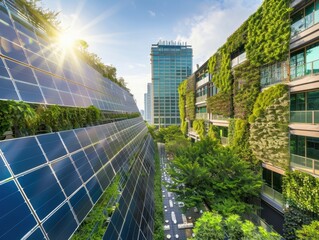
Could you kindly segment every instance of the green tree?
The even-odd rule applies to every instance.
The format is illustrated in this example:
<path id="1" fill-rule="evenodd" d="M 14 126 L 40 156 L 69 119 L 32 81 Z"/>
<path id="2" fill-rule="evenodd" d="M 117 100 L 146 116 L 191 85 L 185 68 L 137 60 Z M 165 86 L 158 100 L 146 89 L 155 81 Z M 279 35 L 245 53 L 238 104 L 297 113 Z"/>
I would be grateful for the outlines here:
<path id="1" fill-rule="evenodd" d="M 225 236 L 224 230 L 222 224 L 222 217 L 221 215 L 210 212 L 205 212 L 196 222 L 193 230 L 195 234 L 195 236 L 194 240 L 224 240 Z"/>

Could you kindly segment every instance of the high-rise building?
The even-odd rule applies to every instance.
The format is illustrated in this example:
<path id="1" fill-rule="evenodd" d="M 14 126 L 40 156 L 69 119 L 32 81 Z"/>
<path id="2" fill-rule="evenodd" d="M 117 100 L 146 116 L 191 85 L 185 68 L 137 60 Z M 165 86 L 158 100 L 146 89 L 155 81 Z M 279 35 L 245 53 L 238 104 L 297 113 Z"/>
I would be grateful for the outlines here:
<path id="1" fill-rule="evenodd" d="M 152 83 L 147 83 L 147 93 L 144 94 L 144 110 L 145 108 L 144 116 L 145 116 L 144 120 L 148 122 L 150 124 L 152 124 L 151 119 L 152 100 Z"/>
<path id="2" fill-rule="evenodd" d="M 200 138 L 200 132 L 213 131 L 222 144 L 229 145 L 244 157 L 249 157 L 249 152 L 262 163 L 262 177 L 264 182 L 259 199 L 253 202 L 259 202 L 260 207 L 254 220 L 264 226 L 266 222 L 287 239 L 296 239 L 295 230 L 306 224 L 319 219 L 319 196 L 318 192 L 319 180 L 319 133 L 318 129 L 319 119 L 319 32 L 318 28 L 319 20 L 319 0 L 265 0 L 260 8 L 227 39 L 225 44 L 184 83 L 187 87 L 181 95 L 187 103 L 195 102 L 193 106 L 181 106 L 181 111 L 185 111 L 183 122 L 188 124 L 188 135 L 196 140 Z M 195 120 L 198 127 L 193 129 Z M 189 95 L 186 91 L 194 92 Z"/>
<path id="3" fill-rule="evenodd" d="M 180 123 L 178 104 L 178 85 L 192 73 L 192 50 L 191 46 L 184 43 L 168 41 L 160 41 L 156 44 L 153 44 L 151 48 L 152 81 L 153 91 L 152 116 L 152 123 L 158 127 L 165 127 L 171 125 L 179 125 Z"/>
<path id="4" fill-rule="evenodd" d="M 155 145 L 148 133 L 147 128 L 139 114 L 132 95 L 127 91 L 103 76 L 82 59 L 80 53 L 70 54 L 60 51 L 55 42 L 51 41 L 49 30 L 53 27 L 47 23 L 35 9 L 30 9 L 29 5 L 23 5 L 24 1 L 0 0 L 0 113 L 1 119 L 0 136 L 0 239 L 69 239 L 75 234 L 77 239 L 152 239 L 154 203 L 153 197 L 154 173 L 154 155 Z M 99 119 L 96 113 L 101 113 L 104 117 Z"/>

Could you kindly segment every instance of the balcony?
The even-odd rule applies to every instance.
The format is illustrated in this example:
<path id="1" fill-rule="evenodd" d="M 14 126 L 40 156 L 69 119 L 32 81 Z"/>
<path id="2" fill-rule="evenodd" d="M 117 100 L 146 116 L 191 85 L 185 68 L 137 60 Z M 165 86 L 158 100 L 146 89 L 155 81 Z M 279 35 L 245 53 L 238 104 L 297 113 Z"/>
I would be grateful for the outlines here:
<path id="1" fill-rule="evenodd" d="M 221 144 L 224 145 L 228 145 L 228 137 L 221 137 Z"/>
<path id="2" fill-rule="evenodd" d="M 267 86 L 281 82 L 288 81 L 288 70 L 287 72 L 288 67 L 288 63 L 286 62 L 279 62 L 281 63 L 277 63 L 270 65 L 265 66 L 261 68 L 261 87 L 267 87 Z"/>
<path id="3" fill-rule="evenodd" d="M 246 53 L 247 52 L 245 52 L 241 54 L 233 59 L 232 58 L 231 65 L 232 68 L 242 63 L 247 60 Z"/>
<path id="4" fill-rule="evenodd" d="M 224 127 L 228 127 L 229 123 L 229 117 L 225 117 L 221 115 L 211 114 L 209 114 L 209 121 L 214 125 Z"/>
<path id="5" fill-rule="evenodd" d="M 196 88 L 197 88 L 209 82 L 209 77 L 207 74 L 207 76 L 200 80 L 196 83 Z"/>
<path id="6" fill-rule="evenodd" d="M 262 189 L 261 193 L 270 199 L 274 201 L 280 205 L 282 208 L 284 204 L 284 202 L 283 195 L 279 192 L 268 186 L 264 184 L 262 188 Z"/>
<path id="7" fill-rule="evenodd" d="M 307 15 L 295 22 L 291 24 L 291 37 L 292 39 L 300 33 L 308 29 L 319 22 L 318 13 L 318 11 L 313 11 L 312 13 Z"/>
<path id="8" fill-rule="evenodd" d="M 206 104 L 207 97 L 206 93 L 205 95 L 197 97 L 196 98 L 196 104 L 205 103 Z"/>
<path id="9" fill-rule="evenodd" d="M 200 119 L 207 120 L 209 119 L 209 114 L 207 113 L 196 113 L 196 119 Z"/>
<path id="10" fill-rule="evenodd" d="M 291 111 L 290 114 L 290 122 L 293 123 L 302 123 L 315 124 L 319 124 L 319 110 L 314 110 L 316 111 Z"/>
<path id="11" fill-rule="evenodd" d="M 297 80 L 301 78 L 306 76 L 315 75 L 319 74 L 319 59 L 317 60 L 296 66 L 291 66 L 290 69 L 290 76 L 291 80 Z"/>
<path id="12" fill-rule="evenodd" d="M 313 159 L 306 157 L 293 154 L 291 154 L 291 164 L 290 164 L 292 168 L 295 168 L 302 171 L 310 173 L 310 174 L 319 175 L 319 160 Z"/>

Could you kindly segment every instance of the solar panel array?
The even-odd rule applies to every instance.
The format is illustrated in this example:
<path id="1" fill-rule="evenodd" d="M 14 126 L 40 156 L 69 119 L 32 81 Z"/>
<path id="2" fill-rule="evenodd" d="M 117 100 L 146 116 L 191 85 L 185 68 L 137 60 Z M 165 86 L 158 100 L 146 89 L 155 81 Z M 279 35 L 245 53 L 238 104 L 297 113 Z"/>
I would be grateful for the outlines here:
<path id="1" fill-rule="evenodd" d="M 110 225 L 124 238 L 124 228 L 134 224 L 134 235 L 139 232 L 138 227 L 142 227 L 140 235 L 148 239 L 152 232 L 151 219 L 153 208 L 152 196 L 153 172 L 153 160 L 154 144 L 150 137 L 146 138 L 147 130 L 142 118 L 136 118 L 103 125 L 22 138 L 2 141 L 0 143 L 0 203 L 0 239 L 68 239 L 74 232 L 87 215 L 118 172 L 130 166 L 129 159 L 139 153 L 129 180 L 126 184 L 120 204 L 120 208 L 115 212 Z M 121 231 L 117 221 L 118 211 L 123 215 L 127 206 L 128 210 L 125 219 L 125 226 Z M 108 232 L 103 239 L 114 239 L 108 237 Z"/>
<path id="2" fill-rule="evenodd" d="M 129 239 L 137 239 L 144 240 L 153 239 L 154 211 L 154 200 L 153 196 L 154 186 L 154 163 L 155 145 L 151 137 L 148 137 L 141 151 L 137 160 L 134 165 L 128 180 L 124 188 L 117 208 L 112 216 L 111 221 L 103 238 L 104 240 L 113 239 L 120 239 L 124 240 Z"/>
<path id="3" fill-rule="evenodd" d="M 5 99 L 19 100 L 32 103 L 49 104 L 56 104 L 64 106 L 70 106 L 85 107 L 93 105 L 102 110 L 124 112 L 139 112 L 132 95 L 119 86 L 103 76 L 83 61 L 78 54 L 61 50 L 57 44 L 52 43 L 45 35 L 44 31 L 31 25 L 26 16 L 22 14 L 15 6 L 12 0 L 3 0 L 0 4 L 0 99 Z"/>

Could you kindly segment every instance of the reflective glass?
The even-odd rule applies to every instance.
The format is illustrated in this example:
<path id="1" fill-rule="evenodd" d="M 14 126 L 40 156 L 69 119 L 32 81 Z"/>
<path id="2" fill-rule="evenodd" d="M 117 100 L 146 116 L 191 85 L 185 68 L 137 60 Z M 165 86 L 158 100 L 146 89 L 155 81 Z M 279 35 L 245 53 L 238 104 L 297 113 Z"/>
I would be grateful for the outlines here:
<path id="1" fill-rule="evenodd" d="M 12 81 L 7 79 L 4 79 L 0 77 L 0 99 L 4 99 L 5 100 L 9 99 L 14 100 L 19 100 L 19 98 L 13 85 Z"/>
<path id="2" fill-rule="evenodd" d="M 47 166 L 20 177 L 18 180 L 22 187 L 26 195 L 30 201 L 38 216 L 42 219 L 44 218 L 60 204 L 65 200 L 65 198 L 53 174 L 48 166 Z"/>
<path id="3" fill-rule="evenodd" d="M 91 203 L 86 191 L 84 187 L 82 187 L 70 200 L 70 202 L 75 213 L 79 221 L 81 222 L 85 217 L 90 210 L 92 206 L 92 203 Z"/>
<path id="4" fill-rule="evenodd" d="M 17 187 L 13 181 L 10 181 L 0 185 L 0 206 L 1 204 L 0 213 L 0 220 L 1 232 L 0 239 L 20 239 L 32 229 L 37 224 L 26 203 Z"/>

